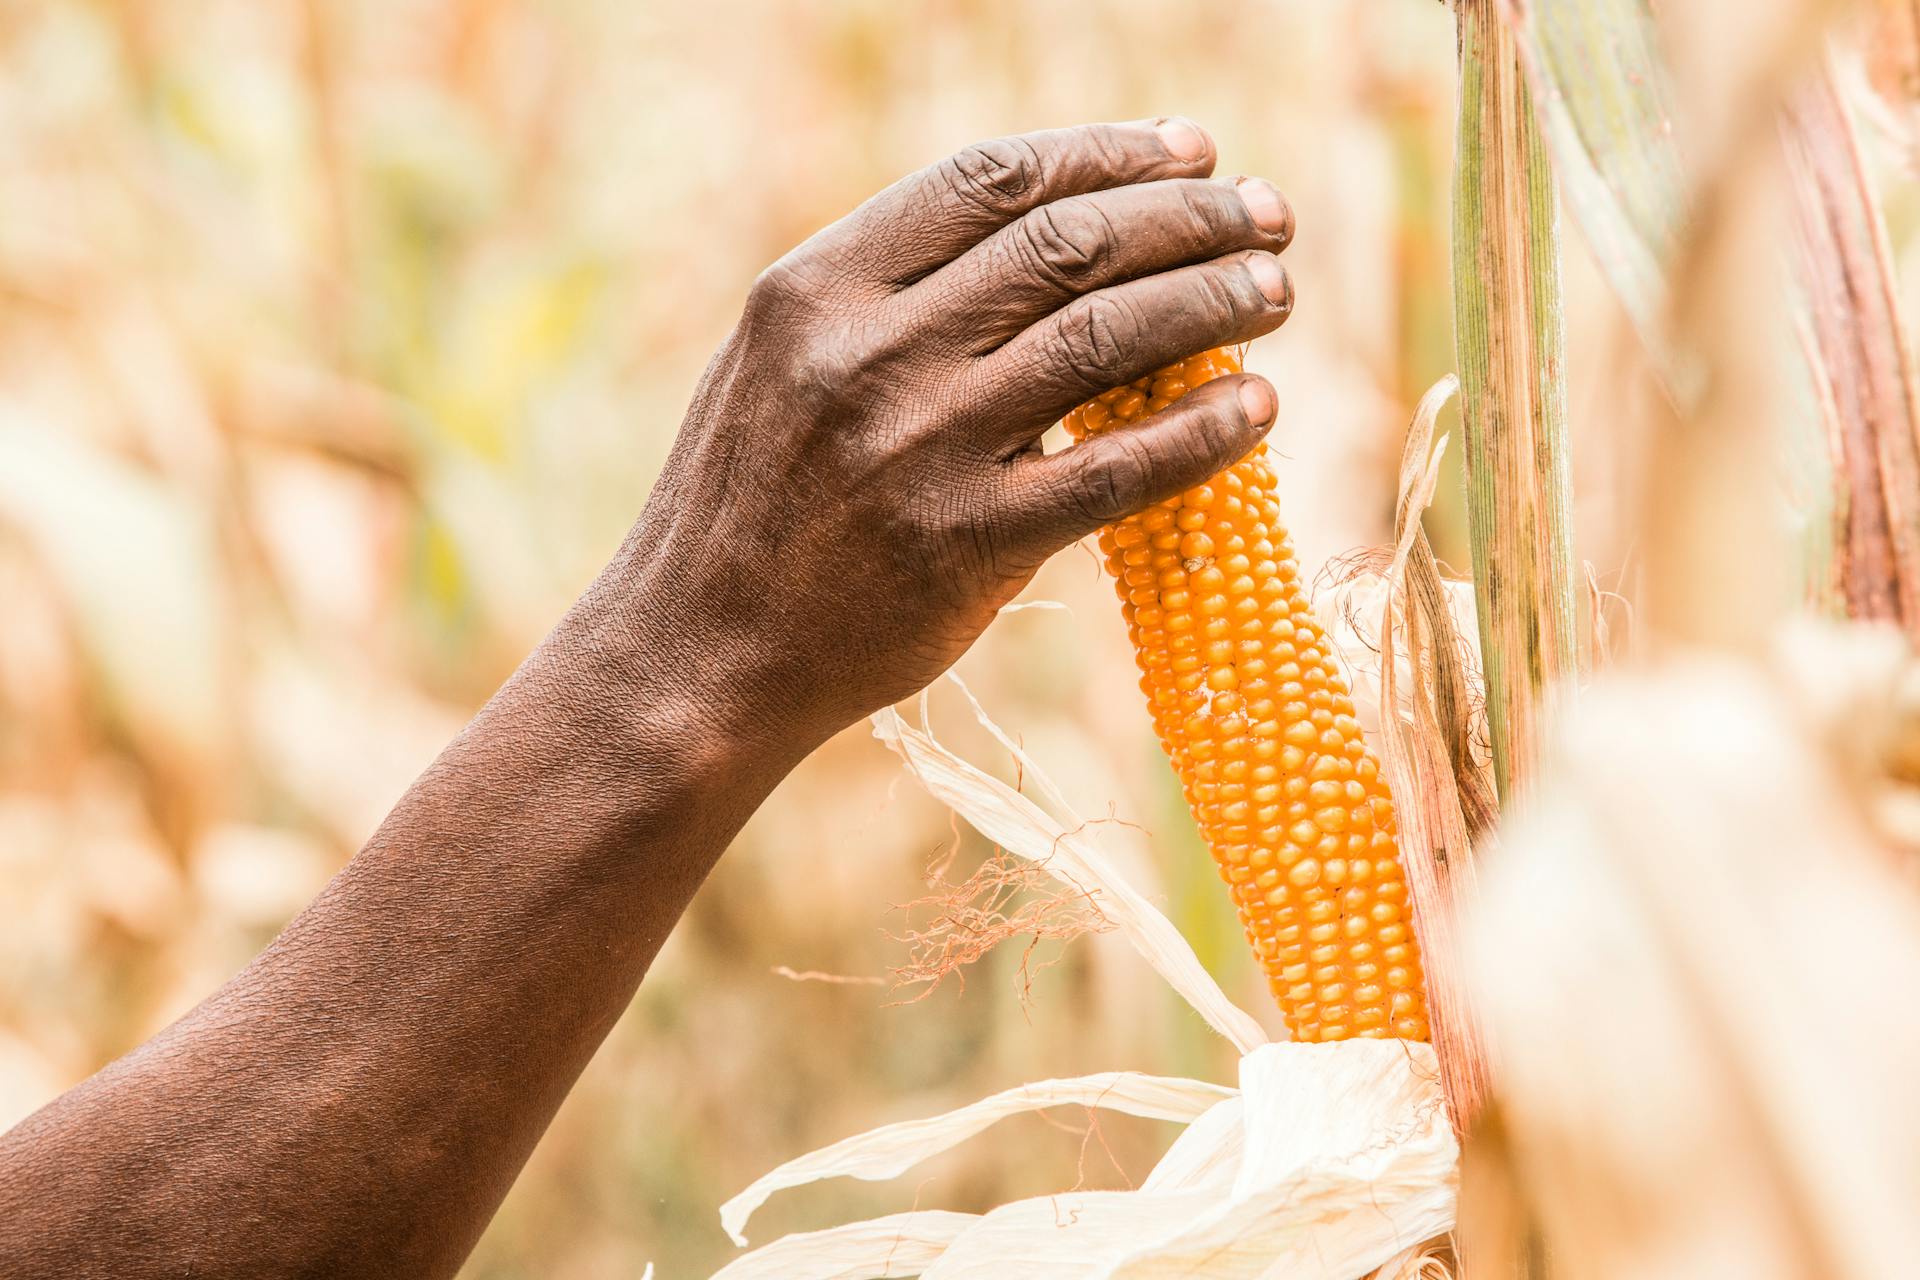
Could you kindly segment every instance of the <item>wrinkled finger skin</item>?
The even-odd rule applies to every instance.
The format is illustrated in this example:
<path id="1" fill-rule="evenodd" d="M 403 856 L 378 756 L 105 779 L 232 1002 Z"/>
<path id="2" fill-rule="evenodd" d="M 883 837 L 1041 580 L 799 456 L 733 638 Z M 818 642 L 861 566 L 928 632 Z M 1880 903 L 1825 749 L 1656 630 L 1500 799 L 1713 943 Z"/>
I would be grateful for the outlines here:
<path id="1" fill-rule="evenodd" d="M 1181 356 L 1276 328 L 1291 308 L 1291 286 L 1274 255 L 1292 235 L 1292 216 L 1269 183 L 1212 181 L 1213 145 L 1193 124 L 1151 120 L 985 142 L 901 181 L 767 269 L 700 384 L 663 476 L 613 561 L 534 653 L 410 789 L 339 876 L 251 965 L 179 1021 L 0 1136 L 0 1273 L 10 1277 L 452 1276 L 699 884 L 746 818 L 792 765 L 832 732 L 926 684 L 962 653 L 1048 556 L 1103 524 L 1201 481 L 1251 448 L 1274 415 L 1274 391 L 1257 378 L 1218 379 L 1138 425 L 1044 456 L 1039 437 L 1067 406 Z"/>

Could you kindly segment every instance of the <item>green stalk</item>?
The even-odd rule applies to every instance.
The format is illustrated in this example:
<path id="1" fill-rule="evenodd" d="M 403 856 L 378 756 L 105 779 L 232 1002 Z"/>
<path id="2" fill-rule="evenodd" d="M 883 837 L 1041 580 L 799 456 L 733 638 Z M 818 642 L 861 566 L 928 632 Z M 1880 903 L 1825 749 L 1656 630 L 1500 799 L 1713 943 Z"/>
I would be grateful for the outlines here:
<path id="1" fill-rule="evenodd" d="M 1543 725 L 1551 701 L 1577 670 L 1575 578 L 1570 525 L 1570 475 L 1564 380 L 1565 330 L 1560 296 L 1557 206 L 1549 163 L 1510 33 L 1492 0 L 1454 0 L 1458 32 L 1459 104 L 1453 197 L 1453 247 L 1456 358 L 1461 382 L 1469 526 L 1495 778 L 1503 805 L 1524 793 L 1538 766 Z"/>

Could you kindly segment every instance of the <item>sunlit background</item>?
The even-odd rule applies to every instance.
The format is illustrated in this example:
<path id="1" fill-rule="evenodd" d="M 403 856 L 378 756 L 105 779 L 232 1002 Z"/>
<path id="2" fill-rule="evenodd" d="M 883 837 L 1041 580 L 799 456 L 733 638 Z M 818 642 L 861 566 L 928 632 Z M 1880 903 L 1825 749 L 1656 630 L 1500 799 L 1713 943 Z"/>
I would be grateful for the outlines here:
<path id="1" fill-rule="evenodd" d="M 697 378 L 759 268 L 879 187 L 980 137 L 1051 125 L 1182 112 L 1214 132 L 1224 172 L 1272 176 L 1297 207 L 1297 316 L 1251 358 L 1282 387 L 1282 490 L 1311 577 L 1328 556 L 1383 541 L 1401 433 L 1414 399 L 1452 366 L 1445 205 L 1452 130 L 1452 19 L 1434 0 L 1129 3 L 524 0 L 0 0 L 0 973 L 0 1124 L 9 1124 L 177 1017 L 248 960 L 357 848 L 402 789 L 550 625 L 636 516 Z M 1131 1068 L 1231 1079 L 1233 1054 L 1111 938 L 1040 950 L 1027 988 L 1017 943 L 919 1002 L 883 981 L 907 957 L 901 913 L 957 839 L 947 817 L 899 779 L 894 759 L 856 726 L 802 767 L 747 827 L 553 1127 L 465 1272 L 472 1277 L 699 1277 L 731 1256 L 715 1206 L 775 1162 L 853 1132 L 1052 1074 Z M 1067 552 L 1030 593 L 1069 605 L 1004 618 L 958 669 L 1090 814 L 1111 815 L 1136 872 L 1245 1006 L 1269 1007 L 1149 731 L 1112 595 L 1091 555 Z M 757 1239 L 914 1204 L 974 1209 L 1059 1187 L 1129 1185 L 1171 1132 L 1141 1120 L 1009 1120 L 1006 1139 L 964 1147 L 900 1185 L 834 1184 L 777 1199 L 754 1224 Z M 1600 446 L 1581 454 L 1582 552 L 1612 572 L 1604 460 Z M 1432 522 L 1442 558 L 1461 558 L 1455 483 Z M 996 759 L 950 694 L 934 710 L 949 735 Z M 1577 242 L 1569 246 L 1575 315 L 1598 295 Z M 1575 427 L 1589 431 L 1594 398 L 1576 340 Z M 967 836 L 949 873 L 961 877 L 990 850 Z M 779 968 L 855 981 L 795 981 Z"/>

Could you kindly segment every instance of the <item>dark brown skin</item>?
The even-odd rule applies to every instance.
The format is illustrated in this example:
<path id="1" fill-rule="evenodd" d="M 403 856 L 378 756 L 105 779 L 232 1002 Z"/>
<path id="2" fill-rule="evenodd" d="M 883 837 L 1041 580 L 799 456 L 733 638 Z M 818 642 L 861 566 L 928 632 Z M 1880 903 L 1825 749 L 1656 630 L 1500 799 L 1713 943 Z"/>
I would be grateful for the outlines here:
<path id="1" fill-rule="evenodd" d="M 188 1016 L 0 1137 L 0 1273 L 9 1277 L 446 1276 L 456 1272 L 579 1073 L 629 1001 L 662 941 L 740 826 L 785 772 L 835 731 L 925 685 L 961 655 L 1046 558 L 1102 525 L 1204 480 L 1253 446 L 1276 412 L 1273 388 L 1254 376 L 1211 382 L 1143 424 L 1043 457 L 1039 435 L 1079 401 L 1197 351 L 1272 331 L 1289 313 L 1292 289 L 1273 255 L 1290 239 L 1292 216 L 1268 183 L 1212 181 L 1213 144 L 1192 124 L 1177 120 L 1052 131 L 978 145 L 895 184 L 767 269 L 699 386 L 669 462 L 632 532 L 596 583 L 405 796 L 358 855 L 257 960 Z"/>

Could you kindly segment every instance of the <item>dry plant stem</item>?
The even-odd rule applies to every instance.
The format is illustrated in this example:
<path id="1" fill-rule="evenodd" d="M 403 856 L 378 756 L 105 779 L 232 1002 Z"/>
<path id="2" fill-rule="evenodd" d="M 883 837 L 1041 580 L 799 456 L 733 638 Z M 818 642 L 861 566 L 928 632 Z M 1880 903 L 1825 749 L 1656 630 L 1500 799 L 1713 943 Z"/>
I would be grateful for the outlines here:
<path id="1" fill-rule="evenodd" d="M 1456 385 L 1450 377 L 1428 392 L 1415 413 L 1402 459 L 1395 524 L 1396 552 L 1385 577 L 1389 607 L 1380 627 L 1383 764 L 1401 818 L 1401 852 L 1420 949 L 1427 962 L 1429 1024 L 1455 1133 L 1465 1134 L 1486 1102 L 1490 1087 L 1485 1043 L 1457 968 L 1456 923 L 1461 906 L 1474 892 L 1474 848 L 1465 809 L 1485 798 L 1485 785 L 1470 760 L 1465 774 L 1456 774 L 1452 746 L 1465 731 L 1464 704 L 1457 700 L 1445 707 L 1437 698 L 1444 685 L 1437 675 L 1457 652 L 1444 602 L 1434 609 L 1442 591 L 1419 518 L 1431 500 L 1445 440 L 1434 446 L 1433 422 Z M 1398 710 L 1396 633 L 1407 637 L 1411 722 Z"/>
<path id="2" fill-rule="evenodd" d="M 1894 282 L 1886 229 L 1849 110 L 1829 65 L 1790 100 L 1783 129 L 1793 186 L 1795 265 L 1810 311 L 1810 352 L 1830 423 L 1844 512 L 1835 553 L 1836 574 L 1849 617 L 1895 623 L 1914 639 L 1920 639 L 1920 411 L 1913 380 L 1911 349 Z"/>
<path id="3" fill-rule="evenodd" d="M 1456 0 L 1460 77 L 1453 220 L 1456 343 L 1465 428 L 1469 521 L 1496 784 L 1504 803 L 1525 790 L 1538 760 L 1542 725 L 1555 691 L 1573 675 L 1578 664 L 1564 384 L 1564 328 L 1560 302 L 1556 201 L 1546 154 L 1512 39 L 1492 0 Z"/>

